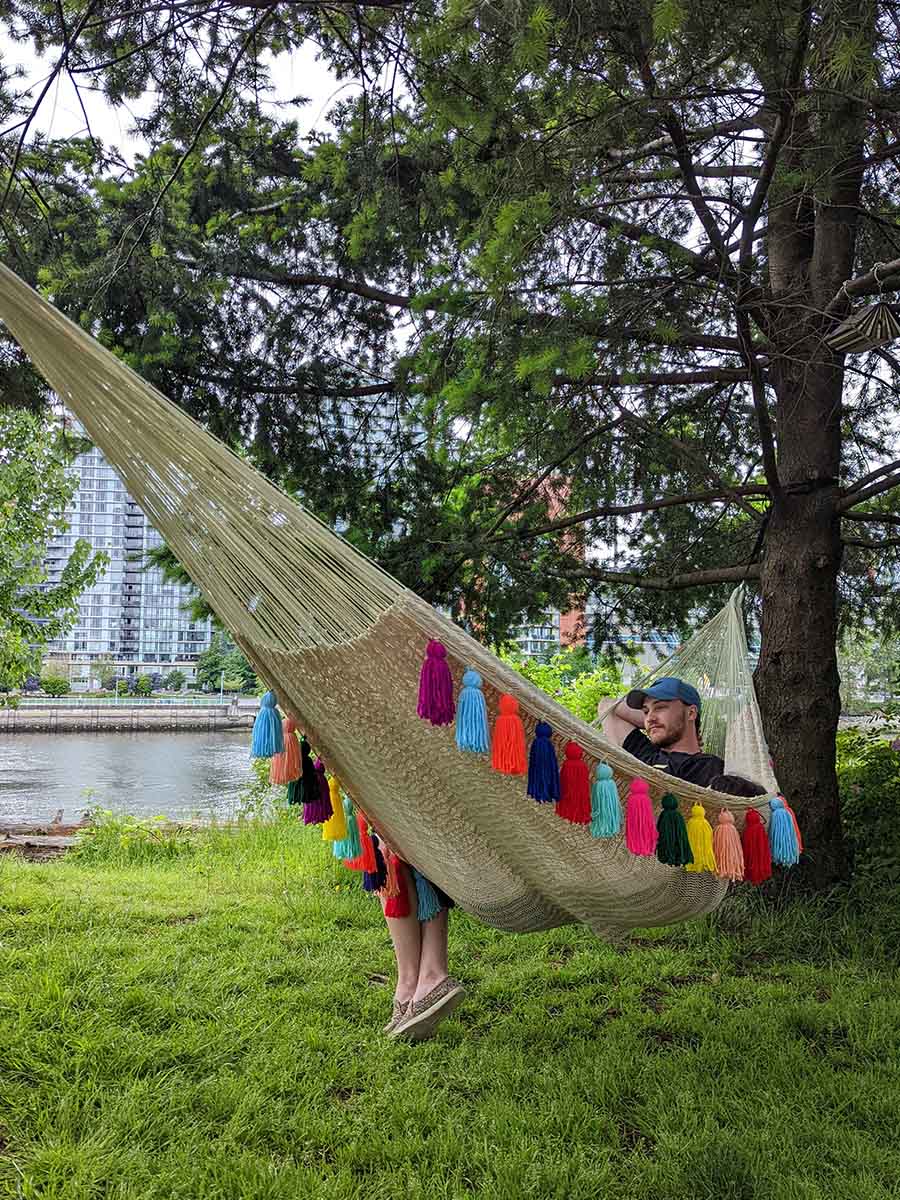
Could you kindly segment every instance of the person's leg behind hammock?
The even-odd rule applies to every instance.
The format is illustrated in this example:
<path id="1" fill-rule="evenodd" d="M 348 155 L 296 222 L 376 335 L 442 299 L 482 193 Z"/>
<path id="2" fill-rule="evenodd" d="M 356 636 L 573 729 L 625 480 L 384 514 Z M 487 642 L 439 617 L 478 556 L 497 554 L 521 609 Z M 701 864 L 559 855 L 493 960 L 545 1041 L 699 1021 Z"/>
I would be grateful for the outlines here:
<path id="1" fill-rule="evenodd" d="M 385 1028 L 388 1035 L 418 1040 L 428 1037 L 444 1017 L 449 1015 L 464 996 L 464 988 L 448 974 L 448 921 L 449 901 L 435 889 L 441 908 L 425 920 L 419 921 L 419 898 L 412 871 L 404 865 L 400 869 L 401 884 L 407 891 L 409 915 L 400 917 L 385 916 L 397 963 L 397 979 L 391 1020 Z"/>

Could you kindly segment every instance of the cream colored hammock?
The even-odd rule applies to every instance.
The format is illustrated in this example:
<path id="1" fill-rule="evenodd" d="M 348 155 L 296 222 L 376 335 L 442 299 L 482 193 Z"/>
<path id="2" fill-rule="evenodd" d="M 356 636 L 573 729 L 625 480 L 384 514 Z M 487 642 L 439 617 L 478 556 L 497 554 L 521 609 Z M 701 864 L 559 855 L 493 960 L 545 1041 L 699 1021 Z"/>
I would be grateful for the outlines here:
<path id="1" fill-rule="evenodd" d="M 434 727 L 416 714 L 419 672 L 429 638 L 444 642 L 456 686 L 467 666 L 481 672 L 491 724 L 503 691 L 518 698 L 529 742 L 538 719 L 550 722 L 560 757 L 566 740 L 578 741 L 590 766 L 607 761 L 623 797 L 632 776 L 646 778 L 655 804 L 669 790 L 686 805 L 702 802 L 713 816 L 723 804 L 736 813 L 766 803 L 721 796 L 646 767 L 536 689 L 446 618 L 367 559 L 216 440 L 5 267 L 0 266 L 0 317 L 69 410 L 76 415 L 250 660 L 391 846 L 477 918 L 502 930 L 524 931 L 583 921 L 600 935 L 613 936 L 635 927 L 667 924 L 711 910 L 720 902 L 728 885 L 710 873 L 693 874 L 629 852 L 622 838 L 593 839 L 588 828 L 559 818 L 551 805 L 527 800 L 525 780 L 495 772 L 485 756 L 457 751 L 452 726 Z M 664 668 L 691 680 L 703 694 L 705 750 L 725 755 L 729 768 L 774 788 L 747 663 L 742 621 L 736 597 Z"/>

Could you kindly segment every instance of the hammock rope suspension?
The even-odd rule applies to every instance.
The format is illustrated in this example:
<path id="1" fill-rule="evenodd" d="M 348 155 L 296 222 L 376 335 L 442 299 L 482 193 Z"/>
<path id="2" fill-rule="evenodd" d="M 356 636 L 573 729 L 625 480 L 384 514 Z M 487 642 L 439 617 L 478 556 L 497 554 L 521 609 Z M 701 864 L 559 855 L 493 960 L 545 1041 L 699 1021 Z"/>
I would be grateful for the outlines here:
<path id="1" fill-rule="evenodd" d="M 356 805 L 322 799 L 324 816 L 346 821 L 347 837 L 333 842 L 335 856 L 348 857 L 381 886 L 389 869 L 374 853 L 381 844 L 415 868 L 420 910 L 432 911 L 423 878 L 487 924 L 515 932 L 583 921 L 600 935 L 616 937 L 635 927 L 671 923 L 715 909 L 729 885 L 710 868 L 693 873 L 658 861 L 655 816 L 670 793 L 687 817 L 696 804 L 758 822 L 750 831 L 748 876 L 771 870 L 762 815 L 778 814 L 781 862 L 796 856 L 785 813 L 767 803 L 776 790 L 750 675 L 738 594 L 663 669 L 694 683 L 703 698 L 703 749 L 723 756 L 727 768 L 762 783 L 768 794 L 748 800 L 717 794 L 643 764 L 543 693 L 324 525 L 174 405 L 4 266 L 0 265 L 0 318 L 123 480 L 124 485 L 177 556 L 223 624 Z M 560 819 L 555 804 L 528 799 L 528 751 L 539 722 L 549 726 L 556 760 L 575 762 L 577 821 Z M 477 723 L 458 744 L 452 709 L 467 672 L 484 699 L 468 695 Z M 621 816 L 634 781 L 639 779 L 635 816 L 642 854 L 628 851 Z M 417 714 L 422 665 L 431 642 L 441 642 L 423 697 L 427 720 Z M 604 786 L 592 795 L 590 779 Z"/>

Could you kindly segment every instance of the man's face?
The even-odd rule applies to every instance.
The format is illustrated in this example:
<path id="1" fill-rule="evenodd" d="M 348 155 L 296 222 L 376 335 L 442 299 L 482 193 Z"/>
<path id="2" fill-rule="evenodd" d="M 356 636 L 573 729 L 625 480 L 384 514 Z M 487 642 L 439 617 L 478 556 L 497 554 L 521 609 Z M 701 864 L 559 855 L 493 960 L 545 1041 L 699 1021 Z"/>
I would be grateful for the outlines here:
<path id="1" fill-rule="evenodd" d="M 679 742 L 686 733 L 689 713 L 696 713 L 696 706 L 689 706 L 679 700 L 658 700 L 647 698 L 643 705 L 646 732 L 649 739 L 653 744 L 661 748 L 665 748 Z"/>

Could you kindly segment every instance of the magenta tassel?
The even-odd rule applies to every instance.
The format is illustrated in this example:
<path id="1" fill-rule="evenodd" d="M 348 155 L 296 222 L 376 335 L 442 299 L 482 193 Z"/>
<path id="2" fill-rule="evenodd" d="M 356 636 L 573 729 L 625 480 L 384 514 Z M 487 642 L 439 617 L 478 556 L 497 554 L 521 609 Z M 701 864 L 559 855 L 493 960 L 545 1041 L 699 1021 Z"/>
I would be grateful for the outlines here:
<path id="1" fill-rule="evenodd" d="M 625 813 L 625 835 L 627 848 L 635 855 L 652 856 L 655 852 L 658 839 L 658 832 L 649 793 L 649 784 L 641 778 L 633 778 L 630 784 Z"/>
<path id="2" fill-rule="evenodd" d="M 420 718 L 430 721 L 433 725 L 440 726 L 452 723 L 455 713 L 452 676 L 446 660 L 446 649 L 440 641 L 429 640 L 426 652 L 426 657 L 421 669 L 417 712 Z"/>

